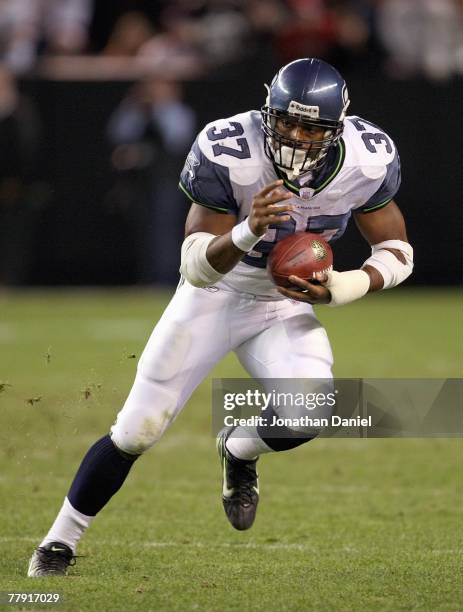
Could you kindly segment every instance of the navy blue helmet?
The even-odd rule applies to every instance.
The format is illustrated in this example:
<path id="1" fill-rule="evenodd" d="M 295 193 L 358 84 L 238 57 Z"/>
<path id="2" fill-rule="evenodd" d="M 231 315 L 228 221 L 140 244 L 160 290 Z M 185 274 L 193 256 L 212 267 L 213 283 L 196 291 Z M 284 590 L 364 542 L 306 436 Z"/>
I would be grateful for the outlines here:
<path id="1" fill-rule="evenodd" d="M 262 126 L 265 136 L 265 153 L 291 179 L 310 170 L 318 170 L 325 163 L 328 150 L 337 143 L 343 133 L 343 121 L 350 102 L 345 81 L 334 67 L 319 59 L 305 58 L 291 62 L 279 70 L 268 89 L 266 104 L 261 109 L 263 121 Z M 322 136 L 315 140 L 292 138 L 281 128 L 282 124 L 291 128 L 292 122 L 304 129 L 305 134 L 311 129 L 323 130 Z"/>

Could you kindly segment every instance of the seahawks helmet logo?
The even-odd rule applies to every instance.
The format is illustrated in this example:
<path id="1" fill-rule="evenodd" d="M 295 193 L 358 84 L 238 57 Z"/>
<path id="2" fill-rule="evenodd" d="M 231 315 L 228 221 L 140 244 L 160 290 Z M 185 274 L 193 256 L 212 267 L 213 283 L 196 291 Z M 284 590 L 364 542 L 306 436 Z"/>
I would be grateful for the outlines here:
<path id="1" fill-rule="evenodd" d="M 346 83 L 344 83 L 342 91 L 343 105 L 343 109 L 340 117 L 340 121 L 343 121 L 346 115 L 346 112 L 350 104 L 350 101 Z"/>

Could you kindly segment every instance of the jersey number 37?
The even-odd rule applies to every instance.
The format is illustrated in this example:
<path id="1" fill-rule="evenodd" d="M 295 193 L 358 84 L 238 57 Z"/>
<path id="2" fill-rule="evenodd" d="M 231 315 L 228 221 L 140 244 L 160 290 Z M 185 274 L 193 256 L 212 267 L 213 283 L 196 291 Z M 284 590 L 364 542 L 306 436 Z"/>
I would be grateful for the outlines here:
<path id="1" fill-rule="evenodd" d="M 217 131 L 215 126 L 211 127 L 206 133 L 209 140 L 213 142 L 227 138 L 237 137 L 235 143 L 236 141 L 237 148 L 217 143 L 211 146 L 215 157 L 225 154 L 241 159 L 246 159 L 251 157 L 249 146 L 246 138 L 242 137 L 244 130 L 241 123 L 230 121 L 231 128 L 227 128 Z"/>

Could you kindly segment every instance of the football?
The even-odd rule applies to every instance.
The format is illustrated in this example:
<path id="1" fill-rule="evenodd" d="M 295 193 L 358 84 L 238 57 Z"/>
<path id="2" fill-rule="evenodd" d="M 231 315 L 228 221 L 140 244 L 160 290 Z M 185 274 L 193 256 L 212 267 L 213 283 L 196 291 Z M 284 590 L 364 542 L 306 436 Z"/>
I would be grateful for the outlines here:
<path id="1" fill-rule="evenodd" d="M 270 275 L 276 285 L 284 287 L 292 287 L 287 277 L 295 275 L 305 280 L 312 280 L 316 272 L 324 272 L 332 270 L 333 260 L 333 255 L 331 247 L 320 235 L 306 232 L 298 232 L 276 243 L 269 255 L 267 266 Z"/>

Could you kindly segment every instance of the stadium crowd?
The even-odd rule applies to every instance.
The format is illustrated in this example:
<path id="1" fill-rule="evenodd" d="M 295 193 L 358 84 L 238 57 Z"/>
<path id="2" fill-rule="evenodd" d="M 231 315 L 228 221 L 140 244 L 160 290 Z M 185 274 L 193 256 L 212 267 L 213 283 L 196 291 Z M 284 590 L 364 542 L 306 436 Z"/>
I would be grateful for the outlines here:
<path id="1" fill-rule="evenodd" d="M 43 107 L 43 87 L 50 81 L 123 81 L 105 110 L 97 140 L 99 174 L 109 173 L 100 198 L 103 207 L 124 219 L 124 232 L 132 232 L 134 238 L 137 283 L 174 283 L 179 263 L 171 258 L 153 268 L 153 244 L 159 252 L 168 252 L 165 241 L 182 231 L 183 208 L 177 188 L 178 172 L 203 116 L 183 89 L 200 82 L 221 82 L 248 83 L 255 74 L 261 86 L 263 75 L 274 73 L 278 67 L 300 57 L 320 57 L 335 65 L 348 79 L 353 75 L 367 81 L 384 74 L 384 82 L 416 80 L 417 87 L 454 86 L 463 74 L 463 0 L 111 0 L 0 0 L 0 148 L 4 153 L 0 173 L 0 286 L 26 284 L 31 277 L 31 253 L 37 251 L 38 220 L 55 205 L 57 218 L 62 212 L 61 201 L 69 202 L 75 195 L 57 187 L 61 167 L 53 163 L 58 151 L 54 126 L 59 125 L 52 112 Z M 154 215 L 163 214 L 164 226 L 155 223 Z M 159 203 L 178 203 L 163 209 Z M 75 177 L 70 175 L 66 180 L 71 185 Z M 89 194 L 81 194 L 84 203 Z"/>
<path id="2" fill-rule="evenodd" d="M 73 78 L 82 74 L 96 78 L 130 77 L 157 70 L 184 78 L 194 78 L 237 62 L 250 62 L 260 54 L 273 55 L 277 66 L 302 56 L 317 56 L 334 63 L 343 71 L 367 65 L 369 69 L 382 67 L 392 79 L 416 76 L 440 80 L 463 74 L 463 0 L 265 0 L 115 0 L 110 3 L 94 0 L 0 0 L 0 59 L 17 75 L 40 72 Z"/>

